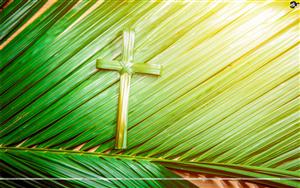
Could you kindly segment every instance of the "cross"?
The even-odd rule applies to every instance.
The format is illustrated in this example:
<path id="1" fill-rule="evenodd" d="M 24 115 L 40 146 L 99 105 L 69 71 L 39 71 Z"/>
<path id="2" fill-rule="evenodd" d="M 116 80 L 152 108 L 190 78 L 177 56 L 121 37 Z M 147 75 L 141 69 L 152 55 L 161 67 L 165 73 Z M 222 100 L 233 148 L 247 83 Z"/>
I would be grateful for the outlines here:
<path id="1" fill-rule="evenodd" d="M 115 149 L 127 149 L 127 135 L 128 113 L 128 106 L 130 86 L 130 82 L 131 78 L 134 73 L 140 73 L 156 75 L 160 75 L 162 70 L 160 65 L 153 64 L 137 63 L 133 63 L 134 41 L 135 34 L 133 30 L 129 29 L 125 29 L 123 32 L 123 52 L 121 61 L 102 59 L 97 59 L 96 66 L 97 68 L 102 69 L 118 71 L 120 74 L 120 82 L 118 106 L 117 125 L 115 145 Z"/>

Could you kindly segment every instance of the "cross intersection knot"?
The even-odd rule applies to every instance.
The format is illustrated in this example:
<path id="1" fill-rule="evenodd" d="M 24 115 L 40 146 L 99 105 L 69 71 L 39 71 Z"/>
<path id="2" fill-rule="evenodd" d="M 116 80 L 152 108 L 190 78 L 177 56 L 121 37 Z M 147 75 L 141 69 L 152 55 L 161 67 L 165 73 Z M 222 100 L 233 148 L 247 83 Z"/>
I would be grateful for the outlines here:
<path id="1" fill-rule="evenodd" d="M 97 68 L 101 69 L 117 71 L 120 73 L 120 86 L 118 106 L 117 125 L 116 136 L 115 149 L 127 149 L 127 137 L 128 115 L 128 106 L 130 86 L 130 81 L 133 74 L 138 73 L 143 74 L 160 75 L 162 70 L 161 65 L 141 63 L 133 63 L 134 41 L 135 34 L 133 30 L 129 29 L 123 30 L 123 48 L 122 59 L 121 61 L 113 60 L 101 59 L 97 59 L 96 66 Z"/>

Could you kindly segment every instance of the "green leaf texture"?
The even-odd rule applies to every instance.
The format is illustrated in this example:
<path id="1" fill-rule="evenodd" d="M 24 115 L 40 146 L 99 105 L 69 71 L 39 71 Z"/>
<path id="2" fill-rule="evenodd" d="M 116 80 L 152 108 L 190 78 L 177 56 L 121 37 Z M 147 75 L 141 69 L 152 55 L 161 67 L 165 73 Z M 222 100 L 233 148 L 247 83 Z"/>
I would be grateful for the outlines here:
<path id="1" fill-rule="evenodd" d="M 160 180 L 156 181 L 151 179 L 156 178 L 158 179 L 162 177 L 173 179 L 179 178 L 179 176 L 171 172 L 161 165 L 151 163 L 145 160 L 139 160 L 121 159 L 105 156 L 87 155 L 83 155 L 79 153 L 71 153 L 67 154 L 60 152 L 31 151 L 27 152 L 8 150 L 3 158 L 4 162 L 2 166 L 3 171 L 13 176 L 17 175 L 24 176 L 29 175 L 29 177 L 35 178 L 43 176 L 52 177 L 61 177 L 60 181 L 56 182 L 56 185 L 60 187 L 76 186 L 93 187 L 196 187 L 187 181 L 169 180 Z M 65 178 L 84 179 L 81 181 L 66 181 L 61 182 Z M 39 183 L 28 181 L 33 186 L 38 187 L 42 186 Z M 14 167 L 10 167 L 10 163 L 14 163 Z M 23 173 L 28 170 L 28 174 Z"/>
<path id="2" fill-rule="evenodd" d="M 1 126 L 0 139 L 5 172 L 14 172 L 16 177 L 71 177 L 77 175 L 81 177 L 171 177 L 175 176 L 167 168 L 178 169 L 227 177 L 278 178 L 295 178 L 290 180 L 257 180 L 258 183 L 276 187 L 298 187 L 300 147 L 299 124 L 299 66 L 300 60 L 299 45 L 299 9 L 291 9 L 287 1 L 145 1 L 120 1 L 114 0 L 102 1 L 64 1 L 58 0 L 3 48 L 0 59 Z M 113 71 L 97 70 L 96 59 L 121 60 L 122 31 L 127 27 L 135 28 L 134 62 L 163 65 L 162 76 L 134 75 L 131 80 L 131 88 L 129 100 L 128 149 L 123 151 L 113 150 L 116 126 L 119 80 L 119 74 Z M 139 181 L 98 181 L 51 182 L 59 186 L 67 186 L 67 183 L 74 183 L 79 186 L 127 186 L 168 186 L 165 182 Z M 3 11 L 1 30 L 9 32 L 14 30 L 16 26 L 2 27 L 6 23 L 16 23 L 22 19 L 18 16 L 30 1 L 17 1 L 8 5 Z M 105 153 L 108 157 L 71 154 L 75 151 L 86 153 L 96 152 L 98 156 Z M 101 172 L 103 165 L 109 166 L 110 170 Z M 27 9 L 34 10 L 37 5 L 31 4 Z M 152 174 L 152 168 L 157 169 L 158 173 Z M 188 182 L 171 182 L 177 185 Z M 109 157 L 118 156 L 119 161 Z M 114 167 L 118 164 L 124 171 Z M 23 7 L 14 11 L 16 6 Z M 47 151 L 44 155 L 40 150 Z"/>
<path id="3" fill-rule="evenodd" d="M 11 2 L 9 8 L 5 8 L 1 14 L 0 21 L 0 43 L 2 43 L 6 39 L 23 24 L 32 16 L 33 16 L 46 1 L 47 0 L 38 0 L 40 1 L 32 0 L 17 0 Z M 0 3 L 0 7 L 4 4 L 5 4 L 5 1 L 1 2 Z"/>

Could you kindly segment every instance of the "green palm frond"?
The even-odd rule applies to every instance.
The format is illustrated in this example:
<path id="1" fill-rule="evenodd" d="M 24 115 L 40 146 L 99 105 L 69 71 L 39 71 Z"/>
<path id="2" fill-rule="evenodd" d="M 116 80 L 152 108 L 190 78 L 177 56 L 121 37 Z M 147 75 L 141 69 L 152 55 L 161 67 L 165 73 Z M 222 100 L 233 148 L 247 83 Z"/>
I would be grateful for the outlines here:
<path id="1" fill-rule="evenodd" d="M 23 24 L 32 16 L 33 16 L 46 1 L 47 0 L 33 1 L 22 1 L 18 0 L 20 1 L 16 1 L 9 6 L 9 8 L 4 9 L 0 19 L 1 26 L 0 27 L 0 42 L 2 43 L 6 39 Z M 2 2 L 0 6 L 1 7 Z"/>
<path id="2" fill-rule="evenodd" d="M 7 149 L 3 158 L 2 170 L 9 175 L 22 177 L 22 176 L 34 178 L 43 177 L 58 177 L 62 179 L 59 181 L 52 181 L 58 186 L 66 187 L 71 186 L 77 186 L 100 187 L 181 187 L 196 187 L 187 181 L 180 181 L 176 180 L 179 176 L 171 172 L 161 165 L 152 163 L 146 160 L 119 159 L 119 158 L 103 156 L 98 157 L 98 156 L 94 154 L 70 153 L 66 152 L 44 151 L 37 151 L 31 150 L 25 152 L 20 150 L 13 150 Z M 164 180 L 154 181 L 150 179 L 160 179 L 165 178 L 176 179 L 174 180 Z M 37 187 L 42 185 L 35 182 L 27 181 Z M 74 178 L 74 180 L 61 182 L 63 179 L 68 180 L 68 178 Z M 11 164 L 15 164 L 12 168 Z"/>
<path id="3" fill-rule="evenodd" d="M 298 184 L 295 180 L 298 175 L 297 172 L 260 167 L 256 167 L 244 165 L 234 165 L 218 163 L 198 163 L 151 158 L 122 155 L 115 155 L 92 152 L 85 152 L 65 150 L 16 148 L 5 147 L 0 150 L 6 155 L 2 155 L 3 162 L 2 167 L 7 177 L 27 177 L 34 178 L 45 177 L 49 178 L 54 177 L 54 180 L 66 180 L 74 178 L 70 185 L 77 184 L 84 186 L 117 186 L 122 187 L 122 183 L 127 187 L 137 186 L 142 187 L 172 187 L 176 186 L 191 187 L 195 185 L 183 180 L 177 175 L 167 169 L 182 170 L 193 172 L 216 175 L 225 177 L 255 178 L 269 179 L 273 181 L 264 182 L 262 183 L 271 186 L 279 186 L 283 187 L 287 186 L 296 187 Z M 280 178 L 285 178 L 288 177 L 288 180 L 280 180 Z M 101 182 L 95 183 L 98 179 Z M 111 180 L 111 183 L 106 182 Z M 138 180 L 136 182 L 131 180 Z"/>
<path id="4" fill-rule="evenodd" d="M 193 1 L 189 2 L 173 1 L 68 1 L 58 0 L 14 38 L 2 44 L 0 67 L 1 92 L 1 157 L 5 174 L 11 177 L 39 177 L 70 178 L 74 177 L 135 178 L 145 177 L 152 178 L 179 177 L 170 170 L 181 170 L 224 177 L 247 178 L 266 178 L 248 181 L 275 187 L 297 187 L 300 176 L 299 153 L 299 102 L 299 9 L 290 9 L 288 2 L 273 1 L 241 2 Z M 122 30 L 128 27 L 135 28 L 136 37 L 134 56 L 136 62 L 163 65 L 163 71 L 160 77 L 145 75 L 133 75 L 129 100 L 128 145 L 127 150 L 114 150 L 119 77 L 118 73 L 96 70 L 97 59 L 119 60 L 121 56 Z M 55 185 L 60 186 L 157 187 L 194 186 L 187 181 L 130 181 L 126 180 L 114 181 L 102 179 L 98 181 L 25 181 L 32 186 Z M 1 37 L 7 39 L 25 20 L 37 10 L 37 2 L 24 9 L 15 7 L 26 7 L 29 1 L 13 1 L 2 12 Z M 26 11 L 22 18 L 13 12 L 20 9 Z M 6 185 L 18 186 L 18 182 L 5 181 Z M 3 26 L 10 21 L 17 25 L 9 27 Z M 41 1 L 39 6 L 46 2 Z"/>

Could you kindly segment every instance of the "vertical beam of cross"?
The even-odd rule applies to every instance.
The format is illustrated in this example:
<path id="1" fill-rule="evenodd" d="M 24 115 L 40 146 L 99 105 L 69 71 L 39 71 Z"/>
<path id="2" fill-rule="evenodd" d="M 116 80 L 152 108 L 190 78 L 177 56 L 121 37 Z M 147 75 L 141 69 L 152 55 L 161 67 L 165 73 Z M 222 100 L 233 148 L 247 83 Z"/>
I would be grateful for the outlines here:
<path id="1" fill-rule="evenodd" d="M 116 133 L 115 149 L 127 149 L 127 138 L 128 116 L 128 107 L 130 87 L 130 82 L 132 75 L 136 73 L 140 73 L 156 75 L 160 75 L 162 70 L 160 65 L 153 64 L 137 63 L 133 63 L 134 44 L 134 40 L 135 34 L 133 30 L 127 29 L 123 31 L 123 43 L 122 60 L 118 61 L 103 59 L 98 59 L 96 65 L 97 68 L 102 69 L 118 71 L 120 74 L 120 82 L 118 106 L 117 126 Z"/>

